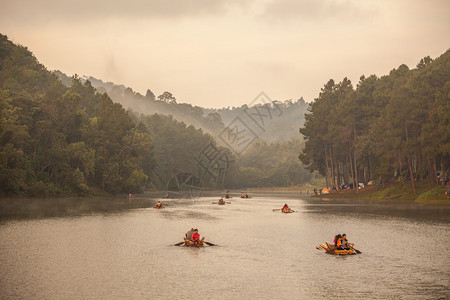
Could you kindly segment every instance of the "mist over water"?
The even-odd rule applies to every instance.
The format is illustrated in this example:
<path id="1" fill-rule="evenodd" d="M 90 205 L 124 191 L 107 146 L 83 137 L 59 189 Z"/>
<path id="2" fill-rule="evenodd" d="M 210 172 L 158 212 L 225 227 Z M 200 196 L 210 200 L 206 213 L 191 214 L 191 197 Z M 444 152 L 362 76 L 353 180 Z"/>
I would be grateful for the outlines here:
<path id="1" fill-rule="evenodd" d="M 449 298 L 449 221 L 448 207 L 429 207 L 426 214 L 419 214 L 413 206 L 360 204 L 318 201 L 296 193 L 280 193 L 276 194 L 252 192 L 253 199 L 232 198 L 230 205 L 216 206 L 217 196 L 207 195 L 194 201 L 171 199 L 162 201 L 167 207 L 163 210 L 155 210 L 151 208 L 156 198 L 141 199 L 142 208 L 130 208 L 124 207 L 104 212 L 99 209 L 57 217 L 46 217 L 6 220 L 0 222 L 0 295 L 2 299 L 21 298 L 47 299 L 52 298 L 78 299 L 93 298 L 109 299 L 122 298 L 168 299 L 179 298 L 250 299 L 297 299 L 343 297 L 352 299 L 383 298 L 402 299 Z M 347 233 L 349 239 L 363 254 L 343 257 L 328 255 L 314 248 L 324 241 L 331 242 L 336 233 Z M 196 249 L 174 246 L 191 227 L 196 227 L 206 240 L 219 246 Z M 280 207 L 287 202 L 297 213 L 285 214 L 271 210 Z"/>

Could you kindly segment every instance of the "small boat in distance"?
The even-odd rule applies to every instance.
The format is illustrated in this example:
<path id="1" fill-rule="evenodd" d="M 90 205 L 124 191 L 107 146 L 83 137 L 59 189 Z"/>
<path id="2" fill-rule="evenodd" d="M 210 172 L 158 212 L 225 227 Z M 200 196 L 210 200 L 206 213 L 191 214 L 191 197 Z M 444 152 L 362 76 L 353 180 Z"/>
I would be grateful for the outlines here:
<path id="1" fill-rule="evenodd" d="M 296 212 L 290 208 L 286 203 L 281 209 L 273 209 L 273 211 L 279 211 L 279 210 L 283 213 L 289 213 Z"/>
<path id="2" fill-rule="evenodd" d="M 231 203 L 230 201 L 226 201 L 222 198 L 221 198 L 216 202 L 212 202 L 212 204 L 216 204 L 217 203 L 219 205 L 231 204 Z"/>
<path id="3" fill-rule="evenodd" d="M 155 204 L 153 208 L 156 209 L 163 209 L 165 208 L 163 204 L 159 201 L 156 203 Z"/>
<path id="4" fill-rule="evenodd" d="M 323 251 L 328 254 L 341 255 L 350 255 L 359 254 L 362 252 L 358 250 L 351 247 L 348 249 L 343 249 L 341 250 L 336 248 L 334 245 L 327 242 L 326 242 L 317 246 L 316 249 Z"/>
<path id="5" fill-rule="evenodd" d="M 253 198 L 246 193 L 248 192 L 242 192 L 241 198 Z"/>

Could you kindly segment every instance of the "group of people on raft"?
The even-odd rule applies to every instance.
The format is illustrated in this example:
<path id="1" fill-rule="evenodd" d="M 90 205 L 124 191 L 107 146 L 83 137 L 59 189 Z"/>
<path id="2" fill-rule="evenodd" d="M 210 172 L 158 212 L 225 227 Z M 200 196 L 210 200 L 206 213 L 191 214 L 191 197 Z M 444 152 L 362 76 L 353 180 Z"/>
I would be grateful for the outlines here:
<path id="1" fill-rule="evenodd" d="M 344 233 L 343 235 L 339 234 L 335 236 L 334 243 L 335 249 L 340 250 L 351 250 L 349 249 L 353 248 L 354 244 L 348 242 L 346 234 Z"/>
<path id="2" fill-rule="evenodd" d="M 241 198 L 252 198 L 245 192 L 243 192 L 241 196 Z"/>
<path id="3" fill-rule="evenodd" d="M 154 208 L 155 208 L 159 209 L 164 208 L 163 204 L 159 201 L 156 203 L 155 202 Z"/>

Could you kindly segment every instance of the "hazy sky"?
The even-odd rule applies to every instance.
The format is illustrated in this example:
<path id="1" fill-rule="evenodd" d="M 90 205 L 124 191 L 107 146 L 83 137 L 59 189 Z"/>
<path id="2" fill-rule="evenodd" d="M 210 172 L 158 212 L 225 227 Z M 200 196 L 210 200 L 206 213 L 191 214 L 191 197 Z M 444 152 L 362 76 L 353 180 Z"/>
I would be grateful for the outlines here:
<path id="1" fill-rule="evenodd" d="M 422 57 L 429 55 L 434 58 L 445 52 L 450 46 L 450 0 L 444 0 L 259 0 L 76 0 L 0 0 L 0 33 L 5 34 L 16 43 L 27 46 L 49 70 L 60 70 L 69 75 L 90 75 L 104 80 L 126 85 L 143 94 L 150 89 L 157 95 L 169 90 L 179 101 L 209 107 L 239 106 L 250 102 L 262 91 L 276 100 L 298 99 L 303 96 L 306 101 L 311 101 L 318 96 L 321 88 L 331 78 L 339 81 L 344 77 L 350 78 L 355 86 L 361 75 L 384 75 L 404 62 L 412 69 Z"/>

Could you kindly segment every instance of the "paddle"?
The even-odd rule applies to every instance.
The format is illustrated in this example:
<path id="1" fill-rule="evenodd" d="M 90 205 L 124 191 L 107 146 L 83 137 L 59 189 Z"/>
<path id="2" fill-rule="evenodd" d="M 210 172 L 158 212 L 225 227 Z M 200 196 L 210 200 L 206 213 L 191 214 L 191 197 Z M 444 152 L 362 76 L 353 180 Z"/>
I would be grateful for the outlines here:
<path id="1" fill-rule="evenodd" d="M 357 254 L 361 254 L 362 252 L 352 247 L 351 247 Z"/>
<path id="2" fill-rule="evenodd" d="M 210 246 L 216 246 L 218 245 L 205 241 L 203 242 Z"/>
<path id="3" fill-rule="evenodd" d="M 173 245 L 175 246 L 180 246 L 186 242 L 180 242 L 175 244 Z"/>
<path id="4" fill-rule="evenodd" d="M 273 209 L 273 211 L 280 211 L 282 209 Z"/>

